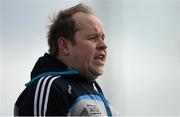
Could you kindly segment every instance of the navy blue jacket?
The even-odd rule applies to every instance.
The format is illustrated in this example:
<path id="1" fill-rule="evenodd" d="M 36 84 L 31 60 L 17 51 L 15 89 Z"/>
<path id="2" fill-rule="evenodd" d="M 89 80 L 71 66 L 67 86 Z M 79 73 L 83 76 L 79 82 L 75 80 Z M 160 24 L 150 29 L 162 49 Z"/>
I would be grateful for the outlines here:
<path id="1" fill-rule="evenodd" d="M 25 116 L 90 116 L 88 115 L 97 116 L 107 116 L 107 115 L 111 116 L 115 114 L 113 109 L 108 102 L 104 97 L 100 88 L 95 81 L 88 81 L 83 78 L 78 72 L 73 70 L 69 70 L 66 65 L 57 59 L 53 56 L 46 53 L 44 56 L 39 58 L 33 69 L 31 73 L 31 81 L 26 84 L 26 88 L 21 94 L 15 104 L 14 115 Z"/>

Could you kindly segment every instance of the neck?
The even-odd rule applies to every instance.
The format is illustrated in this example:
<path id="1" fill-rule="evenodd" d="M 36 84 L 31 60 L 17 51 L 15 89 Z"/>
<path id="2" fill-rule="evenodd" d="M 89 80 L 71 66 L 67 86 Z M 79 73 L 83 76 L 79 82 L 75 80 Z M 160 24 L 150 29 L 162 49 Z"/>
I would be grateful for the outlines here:
<path id="1" fill-rule="evenodd" d="M 59 60 L 63 62 L 69 69 L 73 69 L 79 71 L 75 68 L 71 66 L 74 66 L 70 63 L 71 61 L 67 58 L 69 57 L 64 58 L 66 57 L 60 55 L 56 58 Z"/>
<path id="2" fill-rule="evenodd" d="M 93 74 L 90 72 L 83 69 L 80 69 L 79 66 L 78 67 L 75 63 L 71 63 L 72 61 L 67 57 L 65 58 L 64 56 L 60 56 L 60 55 L 56 58 L 59 59 L 61 61 L 66 65 L 67 65 L 68 68 L 71 69 L 77 70 L 86 80 L 90 81 L 95 80 L 98 76 Z"/>

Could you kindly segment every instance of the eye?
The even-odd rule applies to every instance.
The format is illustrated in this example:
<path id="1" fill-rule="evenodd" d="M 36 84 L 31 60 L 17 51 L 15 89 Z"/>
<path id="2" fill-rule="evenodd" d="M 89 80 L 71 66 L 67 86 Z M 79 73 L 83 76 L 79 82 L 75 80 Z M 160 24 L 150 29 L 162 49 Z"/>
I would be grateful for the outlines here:
<path id="1" fill-rule="evenodd" d="M 87 39 L 92 40 L 97 40 L 99 38 L 96 36 L 91 36 Z"/>
<path id="2" fill-rule="evenodd" d="M 96 33 L 88 36 L 90 37 L 87 39 L 96 41 L 100 40 L 104 41 L 105 39 L 105 35 L 104 34 Z"/>

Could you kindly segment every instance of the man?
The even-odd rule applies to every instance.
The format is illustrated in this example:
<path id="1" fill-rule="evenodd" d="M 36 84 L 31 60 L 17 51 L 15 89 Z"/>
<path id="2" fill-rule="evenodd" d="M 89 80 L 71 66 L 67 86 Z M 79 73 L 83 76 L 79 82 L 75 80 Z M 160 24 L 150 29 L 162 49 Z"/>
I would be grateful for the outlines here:
<path id="1" fill-rule="evenodd" d="M 103 94 L 101 89 L 95 80 L 99 75 L 102 75 L 107 52 L 106 51 L 107 47 L 104 41 L 105 40 L 105 36 L 102 24 L 100 20 L 96 16 L 92 14 L 88 6 L 81 4 L 76 5 L 76 6 L 60 11 L 57 17 L 54 18 L 50 27 L 48 35 L 49 53 L 47 53 L 42 57 L 39 58 L 32 71 L 31 76 L 31 81 L 25 85 L 28 86 L 19 97 L 15 105 L 15 115 L 29 116 L 97 116 L 113 116 L 114 112 L 112 108 L 105 98 Z"/>

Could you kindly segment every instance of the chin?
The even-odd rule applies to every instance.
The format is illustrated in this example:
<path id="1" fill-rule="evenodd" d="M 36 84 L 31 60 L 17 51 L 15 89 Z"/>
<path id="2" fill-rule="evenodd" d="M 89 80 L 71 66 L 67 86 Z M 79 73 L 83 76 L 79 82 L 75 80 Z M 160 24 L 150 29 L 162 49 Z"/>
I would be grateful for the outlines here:
<path id="1" fill-rule="evenodd" d="M 98 76 L 102 75 L 104 73 L 99 71 L 95 71 L 88 74 L 88 79 L 90 80 L 94 80 L 98 78 Z"/>
<path id="2" fill-rule="evenodd" d="M 89 76 L 93 79 L 99 78 L 97 77 L 103 74 L 103 68 L 102 67 L 98 68 L 96 67 L 92 67 L 92 68 L 87 71 L 89 72 L 86 72 L 88 75 Z"/>
<path id="3" fill-rule="evenodd" d="M 102 75 L 103 74 L 103 70 L 97 70 L 96 72 L 97 76 Z"/>

